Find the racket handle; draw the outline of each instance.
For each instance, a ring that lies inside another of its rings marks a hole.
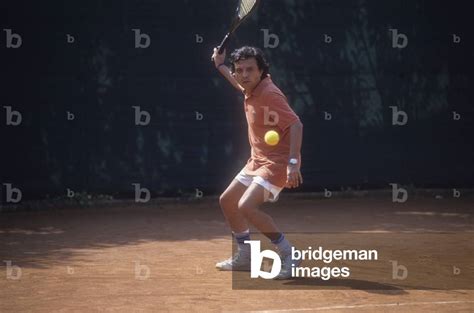
[[[228,42],[228,40],[230,37],[230,33],[227,33],[226,35],[219,46],[218,53],[218,54],[222,54],[222,53],[226,47]]]

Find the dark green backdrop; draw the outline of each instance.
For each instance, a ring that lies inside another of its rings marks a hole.
[[[23,43],[20,49],[5,48],[5,30],[0,34],[2,90],[0,183],[10,183],[22,189],[24,198],[40,198],[48,194],[64,194],[67,188],[95,193],[133,195],[133,182],[149,188],[154,195],[175,195],[202,190],[205,194],[221,192],[247,159],[249,152],[241,97],[218,75],[209,59],[212,49],[226,32],[236,1],[211,0],[139,1],[59,1],[2,3],[0,25],[22,35]],[[304,184],[301,190],[320,190],[324,188],[387,188],[389,183],[450,187],[474,186],[473,114],[473,26],[468,1],[376,0],[365,1],[263,0],[258,12],[239,29],[230,48],[246,44],[260,46],[269,57],[272,78],[285,93],[304,124],[303,165]],[[5,125],[6,113],[5,105],[23,113],[23,124],[14,127]],[[151,45],[145,49],[135,49],[133,28],[151,36]],[[408,123],[403,126],[392,126],[391,105],[408,113]],[[152,114],[148,126],[135,126],[133,105]],[[408,45],[404,49],[392,48],[391,28],[408,36]],[[278,36],[280,42],[277,48],[264,48],[262,28]],[[76,42],[67,44],[67,34],[74,36]],[[68,111],[75,115],[73,122],[66,119]],[[453,111],[460,114],[461,120],[453,120]],[[453,42],[453,33],[462,40],[458,43]],[[332,120],[325,120],[325,112],[331,113]],[[203,115],[203,120],[196,120],[196,112]],[[332,37],[330,43],[325,42],[325,34]]]

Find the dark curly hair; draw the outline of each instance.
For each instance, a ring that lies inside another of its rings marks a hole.
[[[242,60],[248,59],[253,57],[256,59],[259,70],[263,71],[261,79],[264,79],[269,73],[269,69],[270,65],[266,60],[264,56],[262,51],[258,48],[249,46],[244,46],[237,49],[232,52],[230,56],[231,68],[231,72],[234,73],[235,71],[235,62]]]

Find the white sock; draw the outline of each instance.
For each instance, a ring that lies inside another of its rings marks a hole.
[[[250,245],[243,242],[250,239],[250,234],[249,229],[248,229],[243,232],[237,233],[233,232],[233,235],[238,245],[238,248],[239,252],[243,253],[247,253],[250,254]]]
[[[285,237],[283,233],[281,233],[279,237],[275,240],[271,242],[276,245],[281,254],[286,256],[287,255],[291,253],[291,247],[292,247],[288,240]]]

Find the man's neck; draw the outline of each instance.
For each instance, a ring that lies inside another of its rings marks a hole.
[[[258,83],[251,89],[250,90],[244,89],[244,94],[249,97],[252,93],[259,85],[262,81],[262,79],[260,79]]]

